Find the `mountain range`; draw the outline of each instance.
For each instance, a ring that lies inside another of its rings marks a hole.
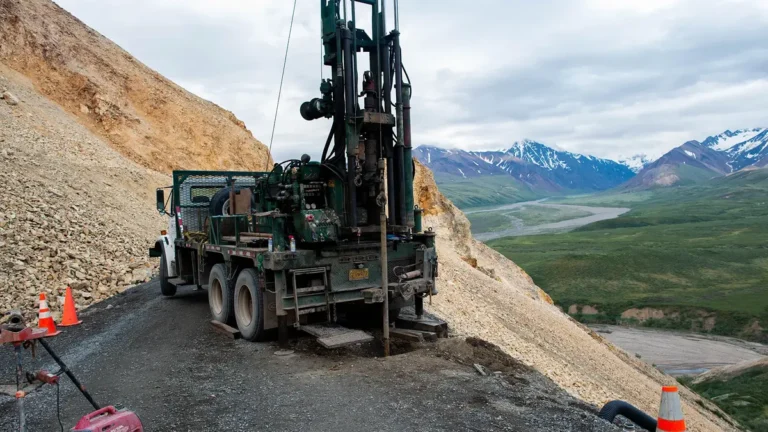
[[[744,169],[762,168],[768,165],[768,128],[750,128],[724,132],[699,141],[694,140],[686,142],[656,159],[640,154],[617,161],[559,150],[536,141],[527,139],[514,142],[509,148],[489,151],[470,151],[423,145],[414,149],[414,156],[433,171],[439,183],[448,186],[448,192],[458,184],[489,184],[489,177],[496,177],[491,184],[498,186],[505,177],[521,197],[542,196],[600,191],[614,188],[623,189],[639,189],[687,184],[725,175]]]
[[[718,135],[710,136],[702,141],[689,141],[671,150],[658,159],[648,164],[633,178],[621,186],[622,189],[633,189],[688,184],[733,173],[739,170],[761,168],[768,165],[768,128],[753,128],[733,131],[728,130]]]
[[[527,139],[515,142],[509,148],[491,151],[469,151],[453,149],[444,149],[433,146],[420,146],[414,150],[414,156],[427,166],[432,169],[439,181],[446,182],[492,176],[511,176],[516,181],[534,190],[546,193],[557,193],[565,191],[597,191],[617,186],[635,176],[635,172],[628,165],[610,160],[558,150],[538,142]]]

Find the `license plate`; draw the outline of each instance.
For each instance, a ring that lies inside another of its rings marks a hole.
[[[349,280],[352,281],[363,280],[367,280],[369,277],[369,271],[368,267],[363,269],[353,269],[349,270]]]

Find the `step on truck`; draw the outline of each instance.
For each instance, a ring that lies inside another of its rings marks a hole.
[[[410,82],[404,82],[398,28],[386,32],[385,0],[352,0],[350,21],[339,0],[321,0],[323,63],[334,73],[320,83],[320,96],[302,104],[299,111],[304,120],[333,119],[320,160],[312,160],[308,155],[278,163],[262,172],[210,171],[173,171],[173,185],[157,190],[157,210],[168,217],[169,226],[150,249],[150,256],[160,257],[160,283],[162,295],[172,296],[181,284],[207,289],[211,313],[216,321],[235,324],[245,339],[260,340],[268,330],[277,328],[281,339],[289,325],[320,335],[342,316],[377,317],[382,324],[395,319],[403,307],[413,306],[418,317],[422,316],[424,298],[436,294],[435,280],[438,270],[434,231],[422,227],[420,209],[414,205],[413,179],[416,171],[411,153]],[[372,35],[357,27],[355,17],[371,16]],[[367,56],[371,69],[358,76],[358,54]],[[385,341],[388,336],[388,325],[382,325]]]

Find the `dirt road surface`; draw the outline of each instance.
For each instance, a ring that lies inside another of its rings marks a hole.
[[[760,358],[768,353],[768,346],[726,337],[711,336],[689,333],[604,325],[596,325],[591,327],[610,341],[628,352],[640,355],[644,361],[654,364],[661,370],[673,376],[700,374],[712,368]]]
[[[322,431],[487,430],[616,431],[616,427],[594,417],[594,408],[572,398],[546,378],[478,341],[467,342],[456,338],[418,348],[385,360],[374,357],[375,347],[362,347],[332,352],[322,351],[308,337],[293,341],[294,354],[276,355],[279,348],[273,343],[233,341],[216,332],[210,327],[206,291],[184,291],[171,300],[159,296],[157,282],[150,282],[98,304],[81,313],[84,324],[49,340],[52,346],[91,391],[98,403],[126,406],[138,413],[148,431],[232,431],[261,430],[280,431],[313,430]],[[29,431],[59,431],[56,415],[56,388],[47,386],[26,398]],[[65,377],[61,386],[61,415],[66,431],[81,417],[92,410]],[[16,430],[16,407],[14,399],[0,395],[0,430]],[[11,348],[0,346],[0,383],[13,383]],[[26,360],[25,368],[57,370],[51,359],[39,349],[37,361]],[[471,364],[485,364],[489,375],[481,377]]]

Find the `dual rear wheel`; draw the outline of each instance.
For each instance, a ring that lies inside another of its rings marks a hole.
[[[221,323],[236,324],[243,338],[250,341],[262,340],[264,336],[264,320],[263,297],[259,284],[258,275],[254,269],[248,269],[242,270],[234,281],[228,277],[225,264],[215,264],[210,273],[208,293],[209,305],[213,318]]]

